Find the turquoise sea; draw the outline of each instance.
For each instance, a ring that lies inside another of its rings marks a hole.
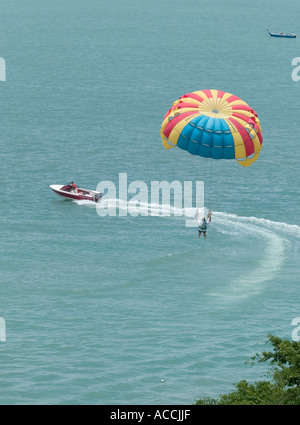
[[[0,342],[0,404],[97,404],[101,405],[134,404],[192,404],[197,398],[230,392],[237,381],[265,379],[265,368],[245,366],[245,360],[264,349],[268,333],[292,339],[292,319],[300,316],[299,295],[299,175],[300,83],[292,79],[292,59],[300,55],[299,1],[213,1],[66,0],[60,1],[14,0],[10,2],[1,0],[0,26],[1,30],[0,53],[6,64],[6,81],[0,81],[1,122],[1,243],[0,316],[6,323],[6,338]],[[180,149],[165,150],[161,144],[160,129],[163,117],[174,101],[185,93],[206,88],[224,90],[239,96],[255,109],[261,121],[264,143],[259,159],[247,169],[234,161],[215,161],[211,164]],[[150,185],[152,181],[203,181],[210,189],[209,200],[214,212],[206,240],[198,238],[197,229],[185,227],[185,217],[136,216],[100,217],[93,203],[62,200],[51,191],[49,184],[64,184],[72,180],[80,186],[95,189],[98,183],[105,180],[118,183],[119,173],[127,173],[128,183],[138,180]],[[273,31],[295,31],[299,36],[295,39],[272,39],[266,32],[267,27]]]

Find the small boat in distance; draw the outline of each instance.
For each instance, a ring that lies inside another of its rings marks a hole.
[[[279,32],[281,33],[276,33],[270,32],[267,28],[267,31],[271,37],[289,38],[296,38],[296,34],[294,33],[285,33]]]
[[[88,200],[96,203],[100,201],[102,197],[102,193],[98,192],[92,190],[80,188],[73,182],[71,182],[63,186],[61,185],[50,185],[50,188],[58,195],[67,198],[77,200]]]

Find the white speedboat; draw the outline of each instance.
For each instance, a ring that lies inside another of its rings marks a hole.
[[[62,186],[63,185],[50,185],[50,188],[59,196],[71,199],[78,200],[87,200],[95,202],[99,202],[102,197],[102,194],[93,190],[76,187],[78,186],[73,182],[71,182],[67,184]]]

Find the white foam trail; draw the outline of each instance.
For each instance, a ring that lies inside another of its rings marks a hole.
[[[266,243],[262,252],[257,253],[259,259],[258,264],[254,269],[247,270],[241,275],[234,279],[229,286],[223,291],[216,293],[211,293],[208,295],[219,296],[229,298],[244,298],[259,293],[265,287],[262,284],[275,278],[283,266],[285,260],[286,234],[300,237],[300,228],[296,225],[290,225],[286,223],[270,221],[262,218],[250,217],[244,217],[221,212],[214,213],[215,221],[225,227],[229,225],[229,229],[227,233],[232,233],[233,228],[235,232],[245,234],[249,239],[260,235]]]
[[[74,201],[81,205],[92,205],[101,208],[101,205],[105,205],[105,207],[116,207],[117,210],[126,211],[130,217],[131,213],[134,217],[140,215],[145,216],[194,218],[196,213],[196,208],[181,208],[170,205],[142,202],[130,201],[126,201],[118,199],[104,199],[97,204],[96,204],[91,201]],[[283,232],[295,237],[300,238],[300,226],[288,224],[284,222],[277,222],[262,218],[239,216],[238,215],[224,212],[213,212],[213,222],[231,222],[250,225],[249,223],[260,228],[267,228],[274,232]],[[209,211],[205,208],[205,214]],[[218,230],[222,233],[222,230]]]
[[[227,220],[230,219],[236,222],[236,221],[246,223],[250,223],[271,229],[272,231],[281,232],[287,233],[295,237],[300,238],[300,228],[298,225],[294,225],[288,224],[284,222],[277,222],[262,218],[258,218],[251,216],[250,217],[244,216],[238,216],[234,214],[227,213],[221,212],[213,212],[213,216],[218,218]]]
[[[96,207],[97,204],[93,201],[87,200],[72,200],[78,205],[92,207]]]
[[[127,212],[127,216],[132,216],[134,217],[139,215],[143,216],[164,217],[194,217],[196,209],[194,208],[181,208],[166,204],[149,203],[145,202],[130,201],[126,201],[118,199],[104,199],[99,203],[97,205],[98,209],[102,207],[107,209],[111,208],[116,210],[116,215],[119,215],[117,211]]]
[[[249,268],[241,275],[237,277],[223,290],[212,293],[210,295],[231,298],[243,298],[260,292],[264,287],[263,283],[272,280],[280,272],[285,260],[285,251],[288,235],[300,239],[300,227],[283,222],[277,222],[262,218],[241,216],[224,212],[213,212],[211,226],[217,232],[233,236],[243,236],[252,239],[258,236],[265,241],[265,247],[257,255],[258,261],[253,269]],[[81,205],[97,206],[97,208],[101,208],[101,204],[107,208],[111,207],[116,209],[116,216],[120,215],[121,210],[123,219],[130,216],[134,218],[140,216],[181,218],[185,220],[187,218],[195,218],[196,208],[180,208],[169,205],[165,205],[143,202],[134,202],[117,199],[105,199],[105,204],[100,203],[96,204],[89,201],[74,201]]]
[[[116,215],[119,215],[117,210],[127,212],[127,215],[135,217],[140,215],[142,216],[173,217],[194,218],[196,213],[197,208],[181,208],[170,205],[142,202],[130,201],[126,201],[118,199],[104,199],[97,204],[92,201],[84,200],[75,200],[73,201],[79,205],[84,205],[93,206],[99,208],[103,205],[107,208],[112,207],[116,207]],[[239,215],[223,212],[213,212],[212,218],[214,223],[234,223],[235,227],[238,224],[249,227],[252,224],[258,231],[262,229],[268,229],[273,232],[288,234],[297,238],[300,238],[300,226],[296,225],[292,225],[284,222],[277,222],[267,219],[250,216],[237,216]],[[217,229],[222,233],[228,233],[221,229]],[[208,211],[205,207],[204,211],[207,213]]]
[[[266,246],[261,254],[259,254],[260,258],[258,265],[252,270],[246,270],[244,275],[238,277],[231,283],[236,295],[243,292],[244,297],[246,292],[257,293],[262,289],[261,284],[274,279],[279,272],[285,260],[285,246],[284,239],[271,231],[255,227],[255,231],[259,233],[263,237],[266,242]]]

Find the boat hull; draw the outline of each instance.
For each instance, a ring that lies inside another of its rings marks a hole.
[[[284,38],[296,38],[295,34],[294,37],[292,34],[291,36],[287,35],[281,35],[273,34],[271,35],[270,33],[271,37]]]
[[[281,34],[273,33],[269,32],[269,34],[271,37],[282,38],[296,38],[296,34]]]

